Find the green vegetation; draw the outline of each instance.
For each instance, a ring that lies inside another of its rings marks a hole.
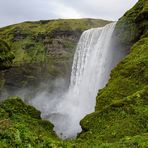
[[[5,41],[1,40],[0,41],[0,70],[3,70],[11,67],[12,65],[12,60],[14,59],[14,55],[12,51],[11,51],[9,46]]]
[[[111,74],[111,77],[106,87],[99,91],[96,102],[96,108],[95,112],[88,115],[81,121],[81,124],[83,131],[78,135],[76,140],[62,141],[58,139],[54,133],[52,124],[47,121],[41,120],[39,111],[32,107],[23,103],[19,98],[12,98],[0,103],[0,147],[49,147],[53,148],[60,147],[97,148],[95,147],[106,148],[124,148],[129,147],[136,148],[140,147],[145,148],[148,146],[148,72],[148,17],[148,5],[147,0],[139,0],[137,4],[130,10],[118,21],[115,29],[114,36],[118,43],[122,45],[121,48],[130,52],[113,70]],[[75,47],[75,38],[81,31],[98,24],[98,22],[93,22],[94,20],[85,19],[83,20],[63,20],[43,21],[31,23],[29,22],[3,28],[0,32],[1,36],[9,43],[11,47],[18,47],[14,52],[18,52],[22,57],[15,57],[16,62],[24,57],[25,60],[31,62],[31,57],[35,56],[34,47],[38,46],[37,50],[41,51],[41,47],[46,47],[46,53],[48,53],[44,58],[40,58],[40,62],[44,59],[48,70],[53,75],[62,75],[62,71],[58,71],[58,66],[62,67],[64,66],[59,64],[63,62],[67,66],[69,57],[72,56],[72,48]],[[18,37],[18,32],[13,28],[18,27],[22,28]],[[38,61],[37,56],[33,61]],[[32,71],[30,71],[30,78],[31,78]],[[43,74],[41,69],[39,74]],[[38,44],[34,45],[37,40]],[[35,37],[31,37],[34,33]],[[67,59],[67,63],[65,63],[65,59]],[[10,30],[14,31],[12,34]]]
[[[144,138],[139,135],[145,135],[146,139],[139,143],[138,139],[134,144],[132,143],[131,147],[146,147],[146,143],[144,142],[148,137],[146,136],[148,131],[148,106],[147,102],[148,96],[148,40],[147,31],[148,21],[147,17],[148,3],[144,0],[139,0],[139,2],[120,19],[117,24],[114,34],[116,39],[117,39],[118,43],[122,43],[122,47],[125,51],[130,48],[129,54],[114,68],[111,74],[111,78],[105,88],[99,91],[96,102],[96,111],[93,113],[87,116],[81,121],[81,125],[83,129],[83,131],[78,137],[82,143],[87,139],[88,144],[95,143],[113,143],[113,144],[102,145],[105,147],[115,147],[114,144],[115,143],[122,147],[126,147],[130,146],[130,141],[135,140],[137,134],[140,140]],[[127,145],[123,145],[119,144],[122,139],[127,139],[124,137],[130,137],[129,143]]]
[[[3,74],[5,69],[9,69],[11,66],[12,68],[13,62],[14,57],[15,59],[14,54],[7,43],[5,41],[1,40],[0,41],[0,72],[1,70],[0,77],[0,94],[2,89],[3,88],[5,83],[4,74]]]
[[[50,44],[54,46],[54,41],[58,43],[60,45],[66,45],[71,48],[76,47],[72,44],[76,43],[80,36],[82,32],[83,31],[92,27],[96,27],[103,26],[108,23],[110,23],[108,21],[91,19],[81,19],[75,20],[76,19],[67,20],[60,20],[39,21],[37,22],[26,22],[6,27],[0,29],[0,34],[1,38],[8,42],[14,51],[15,55],[15,59],[14,61],[19,64],[19,63],[24,62],[32,62],[37,61],[37,62],[46,60],[45,59],[46,53],[47,48],[48,49],[47,45]],[[76,38],[76,40],[72,39],[70,37]],[[60,41],[57,37],[61,37]],[[59,49],[54,49],[57,50]]]
[[[133,8],[126,12],[124,16],[120,18],[118,22],[117,23],[115,31],[115,35],[117,40],[120,44],[123,44],[124,48],[127,47],[129,47],[139,40],[140,38],[147,37],[148,35],[148,14],[148,4],[147,0],[139,0],[135,6]]]
[[[38,111],[33,107],[29,105],[24,104],[22,100],[20,98],[16,97],[12,97],[5,101],[0,103],[0,147],[3,148],[12,148],[16,147],[21,148],[28,147],[32,148],[34,147],[38,148],[42,147],[51,148],[62,147],[66,147],[64,143],[58,139],[53,131],[53,125],[49,122],[40,118],[40,112]]]
[[[15,56],[13,61],[12,68],[3,73],[4,77],[0,79],[3,80],[0,82],[1,86],[1,90],[6,88],[7,89],[12,89],[12,87],[17,88],[23,88],[31,86],[37,86],[37,83],[48,80],[51,80],[58,77],[69,77],[71,69],[71,66],[75,48],[80,36],[83,31],[92,27],[96,27],[103,26],[109,22],[109,21],[93,19],[74,19],[66,20],[61,19],[61,20],[38,21],[36,22],[25,22],[18,24],[13,25],[2,28],[0,28],[0,35],[1,39],[8,43],[13,52]],[[4,59],[5,55],[0,55]]]
[[[148,123],[147,125],[148,115],[147,117],[148,111],[147,99],[148,93],[148,87],[145,88],[137,92],[132,95],[127,97],[122,100],[115,101],[111,104],[99,111],[97,111],[85,117],[81,122],[82,128],[83,126],[83,131],[78,138],[87,140],[90,144],[92,140],[93,141],[97,143],[97,141],[100,141],[104,143],[113,143],[118,141],[122,138],[131,136],[140,135],[144,133],[148,132]]]
[[[0,143],[1,147],[21,147],[19,148],[28,147],[47,147],[55,148],[61,147],[65,148],[74,147],[114,147],[112,148],[121,147],[143,147],[147,146],[148,136],[146,132],[147,130],[147,123],[146,125],[147,117],[146,98],[148,94],[147,93],[148,88],[144,88],[144,89],[138,92],[133,95],[126,98],[122,101],[118,101],[114,103],[107,107],[102,111],[93,113],[86,117],[87,122],[83,123],[84,134],[80,135],[80,137],[75,140],[69,141],[62,141],[57,138],[53,131],[53,125],[47,121],[40,119],[40,112],[33,107],[29,105],[23,103],[21,99],[17,97],[12,97],[0,103]],[[132,122],[136,126],[130,126]],[[129,133],[127,134],[125,138],[125,133]],[[93,123],[91,122],[93,118]],[[136,136],[130,136],[135,135],[136,132]],[[98,124],[94,124],[97,122]]]

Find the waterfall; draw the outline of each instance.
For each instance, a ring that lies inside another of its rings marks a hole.
[[[94,111],[96,101],[96,97],[98,90],[104,87],[109,79],[110,71],[123,55],[116,50],[111,46],[111,39],[116,23],[112,23],[100,28],[95,28],[84,31],[79,40],[75,53],[74,57],[73,62],[70,85],[68,91],[63,94],[58,96],[60,100],[58,99],[55,104],[54,109],[51,101],[47,102],[42,106],[44,107],[39,107],[42,112],[42,118],[48,118],[54,125],[54,129],[59,136],[64,139],[69,138],[75,137],[81,130],[79,123],[82,118],[88,114]],[[39,103],[31,103],[37,107],[43,101],[36,101]],[[52,111],[49,106],[53,108]]]

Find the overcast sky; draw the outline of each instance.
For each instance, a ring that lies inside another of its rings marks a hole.
[[[42,20],[54,19],[63,18],[97,18],[111,20],[117,20],[129,9],[139,0],[0,0],[0,27],[5,26],[16,23],[25,21]]]

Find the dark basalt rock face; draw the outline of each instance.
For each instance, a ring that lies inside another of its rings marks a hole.
[[[148,17],[148,4],[146,0],[139,0],[135,6],[124,14],[124,16],[118,20],[114,33],[116,37],[116,41],[123,45],[124,46],[128,46],[130,47],[142,37],[147,37],[148,35],[148,21],[147,23]]]

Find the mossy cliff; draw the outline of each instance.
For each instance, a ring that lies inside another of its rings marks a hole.
[[[137,4],[122,17],[117,23],[114,33],[114,38],[123,50],[126,50],[130,53],[111,71],[111,77],[106,87],[98,92],[95,112],[88,115],[81,121],[81,124],[83,131],[78,135],[76,140],[68,141],[62,141],[57,138],[52,131],[53,126],[48,122],[40,119],[40,112],[30,106],[24,104],[20,99],[16,98],[4,101],[0,105],[0,135],[1,140],[0,140],[2,147],[71,147],[94,148],[98,147],[102,148],[106,147],[111,148],[123,148],[130,147],[135,148],[139,147],[146,148],[148,144],[148,70],[148,36],[147,32],[148,22],[148,5],[147,0],[139,0]],[[46,25],[46,21],[42,24]]]
[[[148,144],[145,140],[148,140],[148,136],[143,137],[143,135],[147,135],[148,129],[148,66],[148,36],[147,32],[148,28],[148,4],[147,0],[139,0],[137,4],[122,17],[117,23],[114,33],[115,38],[117,42],[121,44],[122,49],[128,50],[129,54],[113,69],[111,73],[111,77],[108,83],[104,89],[100,90],[97,96],[96,105],[96,111],[93,113],[87,116],[81,121],[81,125],[83,129],[83,131],[78,137],[79,140],[86,141],[86,139],[88,144],[103,143],[119,143],[116,145],[105,145],[111,147],[146,147]],[[142,141],[133,141],[135,136],[142,138]],[[124,145],[124,138],[128,139]]]
[[[0,70],[3,70],[11,67],[12,65],[12,60],[14,59],[14,55],[9,46],[5,41],[1,40],[0,41]]]
[[[0,71],[7,69],[11,67],[13,62],[12,62],[14,58],[14,55],[9,46],[5,41],[1,40],[0,41]],[[5,81],[3,73],[0,73],[0,91],[1,91],[5,83]]]
[[[0,28],[0,38],[6,42],[10,47],[15,56],[11,69],[8,69],[2,72],[4,76],[5,82],[4,88],[15,91],[17,89],[28,87],[33,85],[33,87],[38,85],[38,83],[53,79],[59,77],[68,78],[70,74],[72,61],[75,48],[81,34],[85,30],[94,27],[104,26],[105,24],[109,23],[109,21],[93,19],[70,19],[65,20],[61,19],[62,20],[55,20],[32,22],[26,22],[2,28]]]
[[[139,0],[135,6],[124,14],[124,16],[118,20],[118,22],[116,26],[115,32],[116,40],[125,47],[130,47],[139,40],[141,39],[139,38],[143,38],[148,36],[148,20],[147,22],[148,16],[148,2],[145,0]]]

